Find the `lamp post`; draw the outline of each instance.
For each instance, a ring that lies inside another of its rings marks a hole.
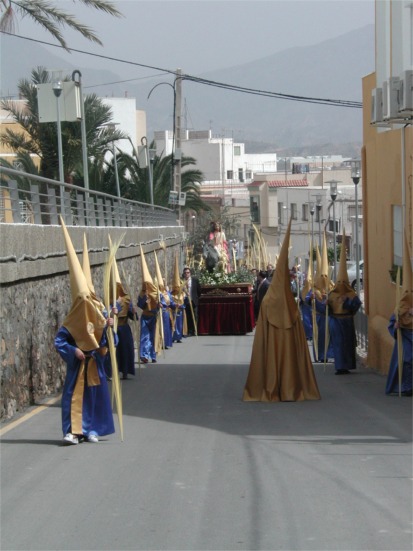
[[[335,201],[337,197],[337,187],[338,181],[334,180],[325,183],[330,183],[330,194],[333,204],[333,237],[334,259],[334,269],[333,273],[334,283],[336,280],[336,263],[337,255],[336,232],[336,226],[335,205]]]
[[[82,152],[83,170],[84,186],[87,191],[89,190],[89,177],[88,166],[87,143],[85,115],[84,102],[83,98],[82,83],[81,79],[82,75],[79,70],[72,71],[72,81],[78,84],[79,90],[80,103],[81,123]]]
[[[149,167],[148,165],[149,170],[150,192],[150,197],[151,207],[153,210],[154,206],[154,191],[153,174],[153,170],[154,162],[156,155],[156,149],[148,149],[149,161]]]
[[[317,194],[316,197],[316,204],[318,221],[319,231],[319,247],[321,251],[321,218],[322,200],[322,196],[321,194]]]
[[[360,181],[361,173],[361,162],[359,159],[351,160],[351,174],[353,182],[355,186],[355,212],[356,222],[355,229],[356,251],[356,288],[358,295],[360,292],[360,266],[359,251],[358,216],[358,185]]]
[[[146,135],[141,138],[142,147],[141,149],[144,154],[143,163],[145,164],[142,166],[147,166],[148,170],[149,187],[150,195],[150,203],[152,210],[154,207],[154,203],[153,180],[153,166],[154,160],[156,156],[156,149],[149,149]]]
[[[117,193],[118,198],[120,198],[121,197],[119,179],[116,151],[115,144],[116,143],[112,142],[112,147],[114,162],[114,166],[115,178]]]
[[[178,69],[173,84],[166,82],[161,82],[155,85],[150,91],[147,97],[148,101],[154,89],[161,85],[166,85],[171,87],[173,91],[173,128],[172,137],[171,160],[171,190],[178,192],[178,201],[180,196],[181,186],[181,144],[180,131],[181,109],[181,86],[182,82],[181,71],[182,70]],[[178,202],[178,217],[180,221],[180,206]]]
[[[63,187],[64,179],[63,152],[62,143],[61,127],[60,108],[60,98],[63,88],[62,83],[59,79],[53,83],[52,87],[54,94],[56,98],[57,116],[57,128],[58,150],[59,177],[60,183],[61,212],[63,215],[64,197],[64,185]]]
[[[312,268],[313,280],[315,275],[314,268],[314,220],[315,206],[314,202],[310,202],[309,204],[309,208],[311,217],[311,243],[310,260],[312,264]]]

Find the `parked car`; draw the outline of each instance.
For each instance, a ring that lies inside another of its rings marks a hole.
[[[356,288],[356,263],[354,260],[353,262],[347,263],[347,270],[350,284],[354,290],[358,290]],[[359,271],[360,283],[361,289],[363,286],[363,274],[364,260],[360,260],[359,263]]]

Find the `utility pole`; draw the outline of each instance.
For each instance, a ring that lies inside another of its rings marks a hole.
[[[176,162],[175,169],[175,176],[174,189],[178,194],[178,219],[180,224],[181,216],[181,207],[179,203],[181,190],[181,130],[182,108],[182,77],[181,79],[182,69],[176,69],[175,88],[175,158]]]

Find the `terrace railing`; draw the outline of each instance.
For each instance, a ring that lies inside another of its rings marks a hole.
[[[136,201],[117,197],[104,193],[88,190],[78,186],[60,182],[39,176],[0,166],[0,222],[7,223],[30,223],[44,225],[58,225],[60,214],[67,225],[92,226],[142,227],[163,226],[178,226],[177,214],[173,210],[159,206],[154,206]]]

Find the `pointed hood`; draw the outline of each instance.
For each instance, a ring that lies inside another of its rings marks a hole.
[[[112,268],[110,285],[112,289],[113,284],[112,277],[114,278],[116,286],[116,291],[117,297],[115,298],[126,296],[127,294],[122,283],[119,272],[116,260],[114,257],[113,261]],[[110,251],[113,246],[112,241],[110,235],[108,235],[109,247]]]
[[[155,309],[158,303],[158,297],[157,288],[153,281],[148,269],[144,252],[143,253],[142,245],[140,245],[141,260],[142,274],[142,288],[146,288],[146,293],[145,293],[148,297],[148,306],[150,310]]]
[[[323,236],[323,243],[321,259],[319,261],[319,253],[317,247],[317,274],[314,283],[315,290],[320,294],[324,293],[329,291],[331,287],[331,282],[329,276],[329,269],[327,249],[326,235],[324,231]]]
[[[340,314],[344,313],[342,298],[354,298],[357,294],[350,285],[347,270],[345,238],[345,232],[343,228],[342,244],[341,248],[339,270],[338,269],[337,279],[333,289],[329,295],[329,304],[334,314]]]
[[[92,279],[91,272],[87,242],[86,235],[84,232],[83,241],[83,245],[82,266],[83,272],[84,274],[89,288],[92,293],[95,294],[95,290]]]
[[[155,269],[157,282],[160,292],[164,292],[165,290],[164,280],[162,276],[157,256],[156,252],[154,250],[155,264]]]
[[[175,303],[179,305],[183,304],[184,300],[184,294],[182,288],[182,284],[180,276],[178,257],[178,255],[175,255],[173,275],[172,276],[172,284],[171,293],[174,299]]]
[[[307,295],[312,288],[313,284],[313,261],[312,256],[313,252],[311,240],[310,241],[310,259],[308,267],[306,279],[303,286],[301,293],[301,298],[304,300]]]
[[[129,294],[125,289],[120,276],[116,260],[116,256],[114,256],[111,270],[110,281],[110,289],[113,290],[113,280],[115,281],[116,293],[116,297],[112,300],[118,304],[118,318],[127,318],[128,315],[131,298]],[[108,234],[109,246],[110,251],[113,247],[112,240]]]
[[[85,276],[90,293],[92,299],[99,309],[103,312],[105,309],[105,307],[101,300],[97,295],[94,286],[92,278],[89,258],[88,247],[87,242],[86,235],[84,232],[83,244],[82,265],[82,269]]]
[[[74,339],[78,347],[84,351],[89,351],[97,349],[101,340],[106,323],[105,319],[97,304],[93,299],[85,276],[82,269],[63,219],[60,217],[67,255],[70,278],[70,283],[72,298],[72,305],[71,309],[63,322],[63,326],[67,329]]]
[[[179,264],[178,260],[178,256],[179,255],[175,254],[174,263],[174,267],[172,279],[172,293],[175,294],[179,294],[180,291],[181,293],[182,284],[180,276]]]
[[[348,275],[347,268],[346,253],[345,230],[343,227],[342,242],[341,246],[340,257],[339,268],[336,280],[336,285],[339,283],[345,283],[349,284],[349,280]]]
[[[266,302],[266,309],[268,322],[275,327],[287,329],[291,327],[296,323],[299,313],[297,304],[291,291],[288,257],[289,249],[291,225],[291,218],[286,233],[281,249],[271,283],[263,300]]]
[[[148,283],[152,285],[153,285],[153,281],[147,266],[145,255],[142,248],[142,245],[140,245],[141,264],[142,270],[142,282],[144,283]]]
[[[412,293],[413,295],[412,270],[412,258],[406,233],[404,235],[403,264],[403,279],[401,296],[398,307],[398,314],[400,325],[405,328],[413,328],[413,319],[410,313],[413,306]]]

